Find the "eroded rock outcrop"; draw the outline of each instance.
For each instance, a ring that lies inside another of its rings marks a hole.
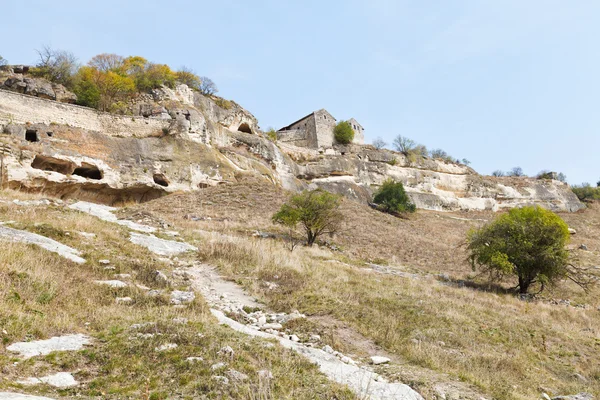
[[[134,98],[128,106],[131,115],[116,115],[0,89],[0,136],[3,151],[2,186],[21,190],[45,192],[63,198],[72,197],[109,204],[150,200],[171,192],[200,190],[208,186],[238,182],[248,177],[261,179],[289,190],[320,187],[362,202],[369,202],[375,189],[387,178],[402,181],[417,207],[436,210],[495,210],[527,204],[538,204],[556,211],[575,211],[583,207],[567,185],[558,181],[523,178],[497,178],[481,176],[467,166],[421,157],[410,160],[398,153],[362,145],[335,146],[321,151],[298,147],[285,143],[274,143],[261,132],[255,117],[236,103],[213,97],[207,97],[191,90],[184,84],[171,89],[164,87]]]

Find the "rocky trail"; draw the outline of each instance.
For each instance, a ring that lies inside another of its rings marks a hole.
[[[346,385],[361,398],[377,399],[422,400],[422,396],[405,384],[388,382],[368,365],[363,365],[327,346],[318,349],[319,337],[314,337],[302,344],[297,335],[282,332],[282,324],[292,319],[305,317],[296,311],[290,314],[268,312],[254,299],[246,294],[241,287],[220,277],[214,267],[194,261],[182,261],[177,258],[171,260],[178,263],[172,278],[187,282],[193,291],[173,290],[170,295],[172,305],[181,307],[195,298],[194,290],[203,295],[211,308],[211,312],[220,322],[239,332],[252,336],[277,341],[284,347],[297,352],[319,366],[321,372],[334,381]],[[78,201],[69,208],[93,215],[105,221],[115,223],[131,229],[130,241],[144,247],[160,256],[173,257],[197,248],[185,242],[159,238],[153,234],[165,233],[170,236],[178,236],[174,231],[163,232],[154,227],[127,220],[118,219],[114,214],[116,208]],[[57,351],[76,351],[92,341],[85,335],[67,335],[43,341],[15,343],[7,347],[9,351],[17,353],[24,359]],[[0,238],[12,240],[26,240],[52,251],[61,250],[59,254],[71,259],[79,252],[39,235],[0,226]],[[49,384],[58,387],[70,387],[78,384],[70,373],[65,372],[41,377],[28,377],[16,382],[25,385]],[[43,397],[28,396],[15,393],[0,393],[0,399],[48,399]],[[113,287],[124,287],[132,284],[119,279],[95,282]],[[372,357],[372,364],[388,363],[390,358],[382,357]],[[117,302],[127,303],[126,299],[116,298]],[[154,295],[153,290],[148,290],[148,295]],[[100,260],[107,265],[109,260]],[[236,315],[236,321],[229,316]]]

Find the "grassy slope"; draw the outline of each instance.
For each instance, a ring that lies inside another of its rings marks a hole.
[[[241,185],[210,188],[193,195],[179,195],[157,200],[139,207],[187,228],[189,237],[207,236],[202,231],[214,230],[238,237],[212,235],[210,245],[202,246],[201,257],[219,265],[227,275],[240,282],[276,310],[289,311],[295,308],[309,314],[330,316],[348,324],[363,335],[397,356],[408,366],[416,365],[445,373],[476,386],[482,391],[499,399],[526,399],[538,396],[541,389],[556,394],[588,391],[600,395],[600,370],[596,355],[600,345],[600,322],[598,318],[598,291],[587,294],[564,282],[555,288],[552,295],[587,304],[586,309],[552,305],[545,302],[523,302],[509,295],[443,285],[432,278],[412,279],[381,275],[364,270],[363,260],[386,261],[406,271],[446,273],[458,278],[468,278],[472,273],[464,259],[466,255],[460,246],[469,228],[493,217],[492,213],[469,213],[453,214],[421,212],[407,220],[396,219],[348,201],[342,206],[347,218],[346,230],[330,241],[343,248],[341,253],[301,248],[290,254],[280,241],[255,239],[250,236],[254,229],[277,231],[268,220],[287,195],[270,186]],[[600,214],[595,207],[583,213],[564,215],[565,219],[579,231],[573,242],[585,242],[591,250],[600,248],[597,227],[600,223]],[[598,262],[598,253],[574,251],[588,265]],[[190,221],[189,215],[212,218],[208,221]],[[270,290],[264,281],[278,283],[278,289]],[[427,387],[427,381],[413,383]],[[402,376],[402,366],[397,373]]]
[[[6,203],[0,205],[0,221],[13,220],[18,227],[46,235],[83,251],[88,263],[81,266],[34,246],[2,243],[0,253],[0,390],[35,392],[55,397],[98,396],[105,398],[239,398],[243,399],[354,398],[348,391],[326,380],[313,365],[294,353],[236,333],[216,323],[202,299],[198,299],[189,307],[180,309],[170,306],[167,295],[152,299],[136,289],[110,289],[93,285],[92,280],[111,279],[113,272],[107,272],[97,260],[110,259],[117,268],[116,273],[131,273],[139,283],[161,289],[150,278],[150,272],[158,268],[166,272],[171,269],[146,250],[129,243],[126,229],[62,207],[21,207]],[[43,339],[67,333],[86,333],[94,338],[94,345],[81,352],[53,354],[21,361],[6,351],[4,346],[17,341]],[[48,387],[25,388],[13,383],[17,379],[54,373],[61,371],[75,372],[75,377],[83,383],[79,388],[59,390]],[[250,379],[224,386],[211,377],[224,374],[224,370],[212,371],[210,366],[220,361],[228,362],[228,367],[247,374]],[[154,321],[157,326],[141,329],[141,333],[161,333],[151,339],[133,339],[137,332],[130,329],[131,324]],[[235,358],[224,360],[217,352],[227,344],[235,350]],[[155,352],[154,348],[165,343],[176,343],[180,347],[170,352]],[[116,305],[115,298],[129,295],[134,298],[134,305]],[[274,380],[259,379],[258,371],[263,369],[271,370]],[[205,361],[191,365],[185,359],[191,356],[201,356]],[[79,231],[97,234],[95,239],[82,238]],[[173,318],[188,318],[189,324],[175,324]],[[3,198],[22,195],[3,192]]]

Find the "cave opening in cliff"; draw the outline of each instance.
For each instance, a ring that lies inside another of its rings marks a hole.
[[[74,168],[74,165],[71,161],[58,159],[57,158],[39,155],[36,155],[31,165],[32,168],[38,169],[46,171],[57,172],[66,175],[71,174]]]
[[[159,185],[164,187],[168,187],[169,186],[169,182],[165,175],[156,173],[158,174],[156,174],[153,175],[153,179],[155,183]]]
[[[85,178],[96,180],[101,180],[103,177],[102,171],[94,165],[86,163],[82,163],[80,167],[75,168],[72,174],[75,175],[81,176]]]
[[[25,139],[30,142],[39,142],[39,137],[37,131],[38,130],[27,129],[25,135]]]
[[[252,133],[252,131],[248,123],[242,123],[238,128],[238,130],[239,132]]]

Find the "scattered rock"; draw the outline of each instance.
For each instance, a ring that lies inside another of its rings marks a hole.
[[[12,344],[6,348],[9,351],[19,353],[23,357],[27,359],[36,356],[49,354],[55,351],[77,351],[82,349],[86,345],[91,343],[90,337],[82,334],[74,334],[57,337],[53,337],[47,340],[43,340],[28,342],[21,342]]]
[[[128,286],[128,284],[124,282],[117,280],[98,280],[94,281],[96,284],[108,286],[112,288],[124,288]]]
[[[211,378],[225,385],[228,385],[229,383],[229,379],[227,377],[221,376],[214,376]]]
[[[220,362],[212,365],[211,366],[211,370],[215,371],[226,367],[227,365],[226,363]]]
[[[259,369],[258,374],[259,379],[270,380],[274,378],[274,377],[271,371],[267,370],[260,370]]]
[[[288,336],[288,339],[294,342],[299,342],[300,340],[298,336],[293,334]]]
[[[167,276],[162,272],[158,270],[155,270],[153,274],[154,281],[158,282],[156,283],[167,285],[169,282],[169,280]]]
[[[221,348],[218,353],[219,355],[224,356],[230,358],[230,359],[234,357],[235,353],[233,349],[229,346],[225,346]]]
[[[587,245],[583,244],[582,243],[579,247],[580,251],[581,250],[587,251],[588,249]]]
[[[117,297],[115,300],[117,304],[119,304],[128,305],[133,303],[133,299],[130,297]]]
[[[187,362],[192,363],[202,362],[204,361],[202,357],[193,356],[191,357],[187,357],[186,360]]]
[[[171,256],[190,251],[198,251],[196,247],[184,242],[180,242],[162,239],[155,236],[142,234],[135,232],[130,232],[130,241],[135,244],[148,248],[153,253],[164,256]]]
[[[106,259],[101,259],[103,260],[98,260],[98,263],[104,265],[108,265],[110,264],[110,260]]]
[[[319,342],[321,339],[320,335],[316,334],[312,334],[311,336],[310,334],[310,341],[313,342]]]
[[[166,343],[168,344],[164,344],[155,348],[155,351],[159,352],[168,351],[175,349],[179,346],[178,345],[174,343]]]
[[[87,261],[80,256],[81,252],[44,236],[3,226],[0,226],[0,238],[13,242],[19,242],[23,243],[34,244],[44,249],[55,253],[78,264],[82,264]]]
[[[588,393],[583,392],[578,394],[572,395],[554,397],[553,396],[552,400],[594,400],[594,396]]]
[[[248,375],[232,369],[231,369],[226,372],[227,376],[234,381],[241,382],[245,381],[249,379]]]
[[[568,230],[571,235],[575,235],[577,232],[576,230],[572,228],[568,228]]]
[[[371,362],[372,364],[377,365],[389,363],[391,361],[389,358],[381,356],[372,356],[371,358],[370,356]]]
[[[32,377],[22,380],[17,381],[17,383],[25,385],[30,385],[47,384],[58,388],[62,388],[73,387],[79,385],[79,382],[75,380],[71,373],[65,372],[60,372],[55,374],[39,378]]]
[[[186,318],[178,317],[172,320],[173,323],[180,325],[185,325],[190,321]]]
[[[283,328],[282,324],[278,323],[268,323],[261,326],[261,329],[265,330],[269,329],[276,330],[280,330]]]
[[[171,293],[171,303],[177,305],[193,302],[195,298],[195,296],[194,292],[179,291],[177,290]]]
[[[122,279],[130,279],[132,278],[131,274],[115,274],[115,278]]]
[[[0,392],[0,399],[3,400],[54,400],[52,399],[47,397],[35,396],[17,393],[4,392]]]

